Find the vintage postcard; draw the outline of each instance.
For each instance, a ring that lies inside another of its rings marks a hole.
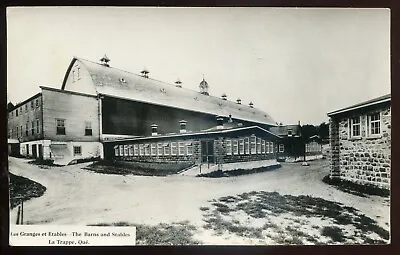
[[[7,7],[7,123],[10,202],[10,246],[205,245],[254,245],[387,244],[391,243],[390,222],[391,147],[390,30],[390,9],[322,8],[168,8],[110,7]]]

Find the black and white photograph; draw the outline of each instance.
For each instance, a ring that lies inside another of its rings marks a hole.
[[[391,112],[390,9],[374,8],[168,7],[7,7],[7,136],[10,203],[10,245],[67,246],[142,245],[379,245],[391,243]]]

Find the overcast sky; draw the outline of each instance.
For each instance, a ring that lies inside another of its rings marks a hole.
[[[16,8],[7,10],[7,77],[8,99],[15,103],[22,101],[40,91],[39,85],[59,88],[71,59],[76,56],[97,62],[106,53],[111,60],[110,66],[137,73],[145,67],[149,70],[152,78],[172,83],[178,78],[182,80],[183,86],[196,90],[204,75],[210,87],[210,94],[218,96],[225,92],[230,100],[240,97],[245,105],[252,101],[256,107],[268,112],[276,121],[294,125],[299,120],[304,124],[319,124],[328,120],[326,113],[362,101],[390,93],[390,11],[386,9],[306,9],[284,8],[130,8],[59,7],[55,8]]]

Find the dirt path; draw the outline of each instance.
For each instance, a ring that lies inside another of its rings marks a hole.
[[[40,183],[48,189],[42,197],[30,200],[25,205],[24,217],[29,224],[94,224],[104,222],[111,223],[120,221],[145,224],[169,223],[188,220],[192,224],[199,226],[204,224],[200,207],[208,205],[211,199],[253,191],[275,191],[281,194],[302,195],[310,195],[341,203],[356,208],[377,221],[380,226],[388,228],[386,224],[389,220],[389,204],[380,197],[370,197],[364,198],[345,193],[323,183],[322,178],[329,172],[326,161],[315,161],[308,167],[303,167],[298,164],[285,164],[279,169],[257,174],[226,178],[199,178],[188,176],[177,176],[159,177],[106,175],[80,169],[88,163],[63,167],[53,167],[46,169],[42,169],[35,165],[28,164],[26,159],[9,158],[10,172],[26,177]],[[11,213],[11,221],[15,219],[15,209]]]

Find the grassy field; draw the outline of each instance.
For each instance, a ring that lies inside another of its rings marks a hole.
[[[32,198],[39,197],[43,195],[46,190],[46,187],[36,182],[30,180],[26,178],[9,173],[10,179],[10,199],[11,209],[16,207],[19,203],[22,199],[22,201],[26,201]]]

